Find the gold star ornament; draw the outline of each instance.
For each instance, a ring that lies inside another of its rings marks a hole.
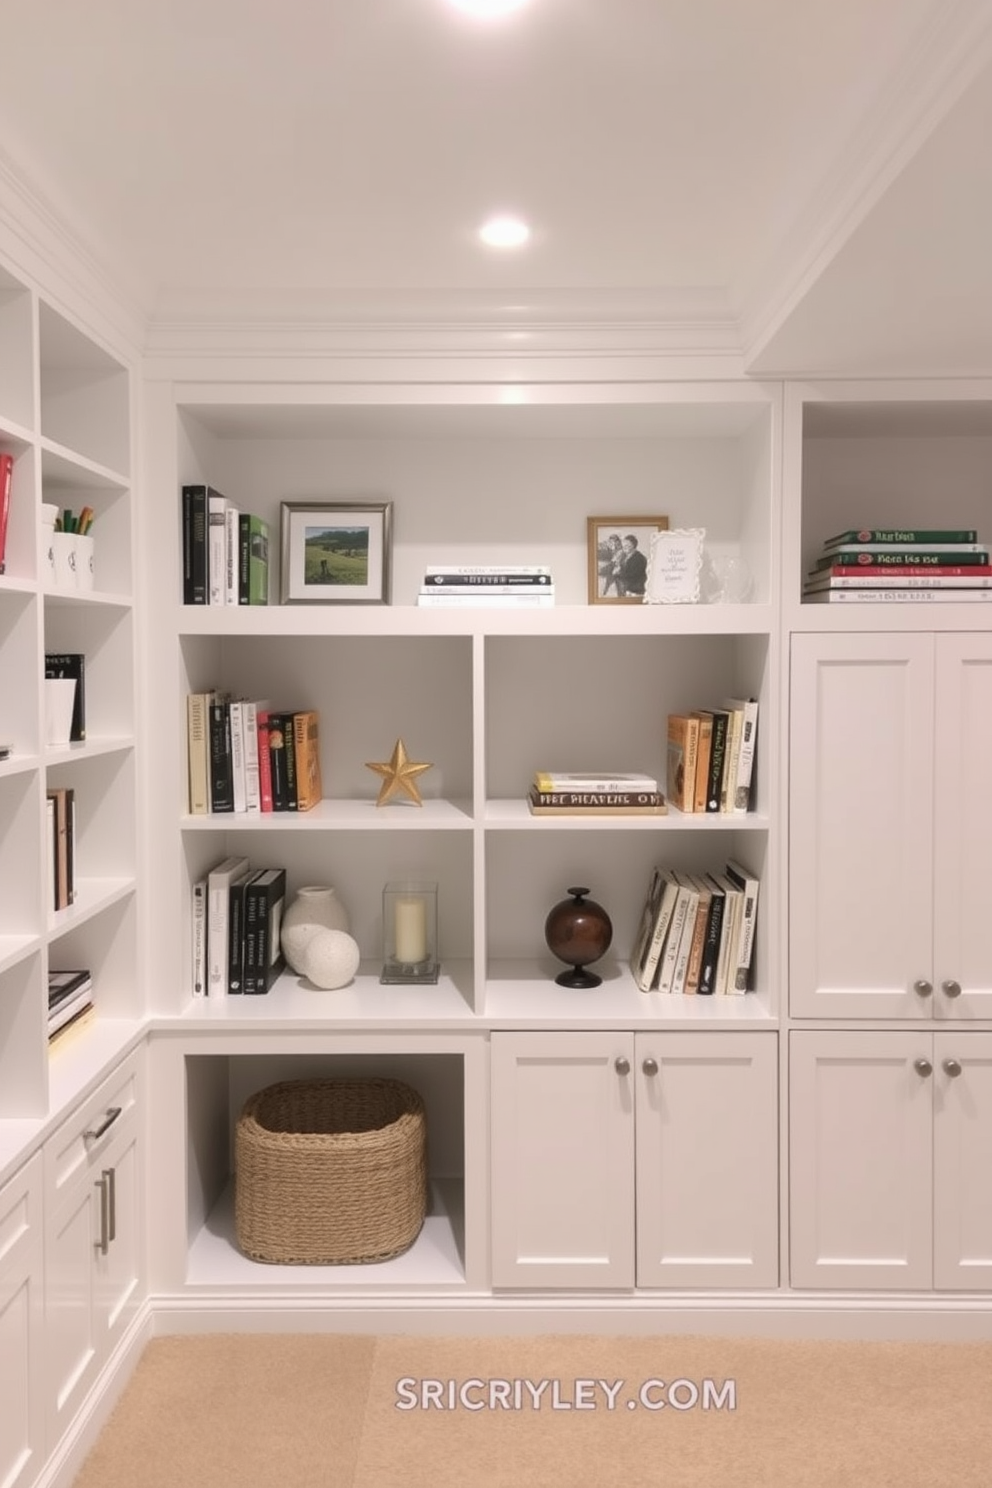
[[[385,805],[398,793],[403,793],[418,806],[423,805],[416,777],[434,766],[429,762],[410,762],[402,739],[397,739],[390,761],[384,762],[367,762],[366,767],[384,778],[376,802],[377,807]]]

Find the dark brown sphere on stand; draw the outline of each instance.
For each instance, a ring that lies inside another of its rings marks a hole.
[[[601,985],[602,977],[584,968],[605,954],[612,942],[612,923],[605,909],[587,896],[590,891],[582,886],[566,890],[572,897],[557,904],[548,914],[545,926],[545,936],[548,947],[559,960],[566,962],[571,969],[561,973],[554,979],[558,985],[575,988],[591,988]]]

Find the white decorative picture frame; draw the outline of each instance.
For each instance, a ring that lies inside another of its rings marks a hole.
[[[651,537],[647,579],[644,602],[649,604],[696,603],[700,602],[700,581],[706,532],[703,528],[660,530]]]

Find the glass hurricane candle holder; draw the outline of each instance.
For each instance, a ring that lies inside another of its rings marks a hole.
[[[419,882],[388,882],[383,889],[383,967],[379,982],[385,984],[428,984],[437,982],[440,968],[437,953],[437,883]]]

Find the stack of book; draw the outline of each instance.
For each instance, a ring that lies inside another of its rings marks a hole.
[[[418,605],[433,607],[490,606],[499,608],[528,607],[552,607],[555,601],[554,584],[550,568],[542,565],[503,565],[437,565],[427,567],[418,596]]]
[[[225,692],[212,691],[187,695],[187,731],[189,810],[194,815],[234,813],[301,812],[310,810],[322,800],[319,715],[317,709],[278,710],[263,700],[233,699]]]
[[[88,969],[72,970],[50,970],[48,974],[48,1036],[50,1044],[59,1035],[93,1017],[92,977]]]
[[[269,527],[261,517],[242,511],[215,489],[206,484],[188,484],[182,489],[183,559],[183,599],[185,604],[238,605],[268,604],[269,584]]]
[[[659,866],[654,869],[630,961],[631,973],[640,991],[690,995],[740,995],[752,989],[753,956],[759,882],[755,875],[733,858],[726,863],[724,871],[696,873]]]
[[[258,995],[267,993],[285,965],[281,947],[281,923],[286,894],[286,870],[282,867],[252,868],[246,856],[231,855],[218,863],[192,886],[192,984],[194,997],[220,997],[235,994]]]
[[[807,602],[859,603],[992,601],[992,566],[989,546],[979,540],[976,529],[955,529],[851,529],[828,539],[804,583],[803,596]]]
[[[535,772],[527,800],[532,815],[551,817],[569,815],[586,817],[595,816],[663,815],[668,813],[664,795],[660,790],[657,779],[646,774],[632,773],[606,774],[557,773]]]
[[[754,698],[726,698],[717,707],[668,715],[666,785],[669,802],[681,812],[744,815],[751,809],[754,796],[758,704]]]

